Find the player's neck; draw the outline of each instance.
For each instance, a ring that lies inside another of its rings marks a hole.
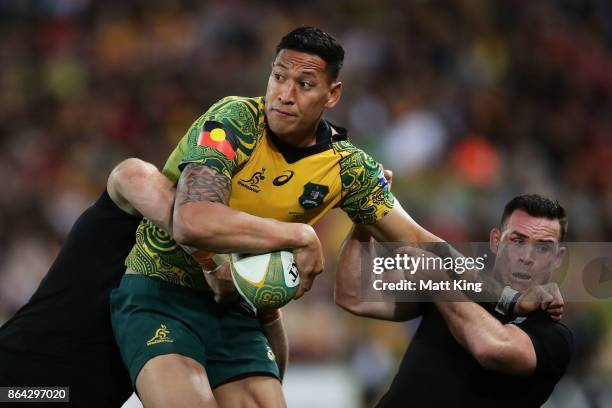
[[[297,147],[307,147],[315,145],[318,141],[314,132],[309,132],[309,133],[279,135],[275,135],[286,144],[290,146]]]

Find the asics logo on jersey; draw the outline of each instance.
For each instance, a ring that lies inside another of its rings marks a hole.
[[[240,179],[238,184],[252,191],[257,193],[260,191],[260,187],[258,185],[261,181],[265,179],[264,172],[265,174],[265,168],[263,168],[259,171],[255,171],[249,179]]]
[[[285,170],[280,176],[276,177],[273,181],[273,185],[276,186],[281,186],[285,184],[290,181],[294,174],[294,171],[290,170]]]
[[[155,334],[151,339],[146,342],[147,346],[149,346],[160,343],[172,343],[174,340],[168,336],[170,332],[165,324],[161,324],[160,326],[161,327],[156,330]]]

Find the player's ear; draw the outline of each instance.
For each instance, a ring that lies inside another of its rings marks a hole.
[[[490,232],[490,240],[489,242],[490,246],[490,250],[495,254],[497,254],[501,237],[502,234],[500,229],[496,228],[493,228]]]
[[[554,269],[556,269],[560,267],[563,261],[565,255],[567,251],[567,247],[565,246],[560,246],[556,255],[556,257],[554,263]]]
[[[325,105],[325,108],[332,108],[336,106],[340,100],[343,85],[341,81],[336,81],[331,84],[327,102]]]

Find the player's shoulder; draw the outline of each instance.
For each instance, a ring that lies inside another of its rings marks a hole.
[[[539,310],[525,317],[516,319],[512,322],[528,334],[532,339],[536,337],[543,341],[549,341],[556,344],[559,348],[564,349],[571,353],[573,350],[573,334],[569,327],[562,323],[552,320],[546,312]]]
[[[263,114],[264,108],[264,98],[262,97],[227,96],[212,104],[208,112],[214,112],[223,111],[227,113],[237,112],[248,113],[254,116],[259,116]]]
[[[369,224],[377,221],[384,217],[393,207],[394,199],[388,187],[388,183],[384,176],[383,167],[369,154],[351,143],[348,138],[342,138],[331,142],[336,152],[342,156],[339,162],[342,191],[342,198],[340,206],[355,223]]]
[[[355,172],[370,174],[375,175],[377,178],[381,170],[381,166],[372,156],[362,149],[356,146],[346,137],[339,137],[332,139],[332,146],[337,153],[341,156],[340,162],[341,174],[345,174]]]
[[[560,322],[552,322],[551,330],[556,333],[556,335],[563,339],[564,342],[570,352],[573,351],[573,347],[574,343],[573,334],[570,328],[564,324]]]
[[[202,117],[202,126],[205,127],[207,122],[212,122],[209,126],[223,126],[225,130],[234,135],[243,147],[249,147],[245,150],[251,151],[255,144],[262,134],[265,126],[264,103],[263,97],[255,97],[227,96],[214,103]]]

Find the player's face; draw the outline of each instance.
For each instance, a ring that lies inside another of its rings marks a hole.
[[[326,70],[326,62],[319,56],[292,50],[281,50],[274,61],[266,92],[265,112],[269,127],[275,134],[292,144],[300,146],[308,145],[312,140],[316,127],[324,109],[333,107],[339,102],[342,86],[341,82],[333,82]]]
[[[517,210],[509,217],[503,230],[495,229],[491,231],[490,242],[492,251],[496,253],[494,272],[496,278],[505,286],[510,286],[515,289],[522,292],[535,285],[541,285],[547,283],[550,279],[552,272],[559,267],[566,249],[560,246],[559,240],[561,228],[558,220],[551,220],[546,218],[534,217],[521,210]]]

